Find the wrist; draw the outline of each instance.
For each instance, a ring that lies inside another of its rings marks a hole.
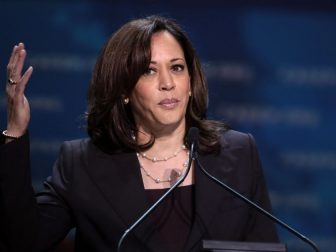
[[[25,134],[22,134],[14,133],[7,131],[9,130],[4,130],[2,133],[2,134],[6,139],[7,141],[7,139],[12,140],[18,139],[19,138],[23,135]]]

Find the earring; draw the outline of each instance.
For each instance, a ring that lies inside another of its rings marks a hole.
[[[189,91],[189,95],[191,98],[192,94],[191,91]]]
[[[129,102],[129,98],[124,98],[123,101],[126,106]]]

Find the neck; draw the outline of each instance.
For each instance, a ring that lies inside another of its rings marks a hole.
[[[158,132],[152,133],[155,138],[155,141],[152,147],[148,150],[145,152],[155,155],[164,156],[169,155],[179,149],[184,143],[185,127],[184,129],[184,127],[185,126],[174,129],[173,131],[168,132],[167,130],[165,131]],[[139,143],[145,143],[149,141],[151,135],[145,131],[140,129],[137,138]]]

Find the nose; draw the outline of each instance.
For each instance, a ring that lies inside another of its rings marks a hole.
[[[169,71],[163,71],[162,73],[161,71],[159,82],[160,80],[159,87],[160,91],[169,91],[174,89],[175,87],[175,85],[174,80]]]

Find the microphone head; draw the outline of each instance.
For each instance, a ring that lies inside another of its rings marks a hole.
[[[194,150],[197,150],[198,146],[199,130],[197,127],[191,127],[188,132],[187,141],[189,147],[193,146],[192,145],[193,143],[194,147]]]

